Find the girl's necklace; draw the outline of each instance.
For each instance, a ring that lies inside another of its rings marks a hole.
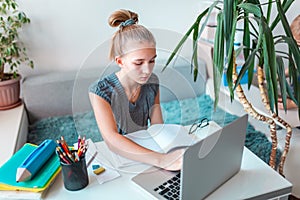
[[[128,93],[127,99],[128,97],[129,102],[133,102],[131,103],[135,102],[136,99],[135,99],[141,87],[139,84],[135,89],[134,92],[130,92],[131,91],[127,90],[128,91],[127,93],[125,88],[124,91],[125,89],[126,96]],[[116,72],[116,76],[117,76],[119,80],[121,80],[120,76],[121,78],[120,72]],[[124,85],[123,87],[124,88]]]
[[[139,85],[131,95],[129,99],[130,102],[135,102],[137,94],[138,94],[140,87]]]

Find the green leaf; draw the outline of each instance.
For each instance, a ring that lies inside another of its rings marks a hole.
[[[298,73],[300,73],[300,68],[299,70],[300,62],[299,64],[300,55],[300,51],[296,42],[293,37],[291,37],[281,36],[282,40],[287,44],[288,44],[290,54],[290,58],[289,61],[291,62],[295,62],[296,66],[295,65],[291,65],[295,68],[294,69],[298,69]],[[291,58],[295,57],[294,58],[294,59]],[[297,65],[297,68],[296,67]]]
[[[274,30],[275,26],[276,27],[280,20],[280,13],[286,13],[287,11],[290,7],[294,1],[295,0],[287,0],[282,2],[284,3],[281,6],[280,2],[276,1],[278,4],[279,2],[281,9],[282,7],[281,11],[278,10],[278,14],[272,23],[270,27],[271,30]],[[277,9],[278,9],[278,5],[277,4]]]
[[[6,50],[6,56],[10,56],[11,54],[11,49],[8,47]]]
[[[293,36],[291,31],[290,28],[289,24],[285,15],[285,12],[283,8],[282,7],[281,3],[278,1],[276,1],[276,2],[278,13],[279,16],[283,26],[285,32],[288,37],[292,37]]]
[[[34,64],[33,61],[31,61],[30,60],[29,65],[32,69],[34,68]]]
[[[224,16],[224,30],[226,46],[226,53],[228,56],[230,49],[230,38],[233,32],[232,33],[233,27],[233,22],[234,14],[236,11],[236,1],[234,0],[224,0],[224,10],[223,8]]]
[[[202,31],[203,33],[205,27],[206,27],[208,20],[213,10],[219,2],[220,1],[216,1],[212,4],[210,4],[212,5],[208,7],[208,10],[206,14],[207,16],[200,29],[198,34],[198,38],[197,39],[199,39],[199,38],[202,34]],[[201,21],[200,19],[199,22]]]
[[[270,105],[272,112],[274,109],[274,96],[272,92],[273,91],[273,87],[271,79],[270,70],[270,69],[271,68],[267,67],[262,68],[264,69],[265,75],[265,79],[267,87],[267,92],[269,100]]]
[[[260,50],[260,54],[262,54],[261,52],[261,48],[263,41],[264,32],[263,25],[263,19],[261,18],[259,22],[259,33],[257,43],[254,45],[256,45],[256,49],[259,49]],[[258,65],[262,67],[263,67],[263,56],[260,56],[259,58]]]
[[[243,52],[245,60],[247,60],[248,56],[249,56],[250,42],[250,32],[249,23],[248,14],[246,11],[244,14],[244,27],[243,42],[243,46],[247,48],[243,48]]]
[[[286,103],[287,95],[286,86],[287,88],[286,83],[285,70],[284,63],[282,57],[278,56],[277,55],[276,60],[277,66],[278,80],[280,88],[280,92],[283,103],[284,109],[286,112]]]
[[[235,86],[233,90],[235,90],[237,86],[240,82],[243,76],[246,74],[246,73],[248,69],[248,77],[250,72],[249,68],[250,68],[252,64],[253,66],[255,56],[257,52],[257,49],[255,49],[250,55],[243,65],[238,75],[238,78],[237,78]],[[253,69],[252,70],[253,72]]]
[[[292,90],[290,85],[289,84],[285,78],[286,86],[286,90],[289,97],[289,98],[293,100],[293,102],[294,102],[299,105],[300,104],[296,103],[300,101],[297,101],[295,97],[294,96],[293,90]]]
[[[231,99],[232,101],[234,97],[233,84],[232,76],[233,74],[233,67],[235,64],[233,60],[234,56],[233,51],[234,53],[234,46],[235,34],[231,34],[230,37],[230,38],[227,44],[229,44],[229,49],[227,57],[228,60],[226,76],[227,81],[230,94]],[[236,31],[236,26],[237,22],[238,12],[236,11],[233,16],[232,23],[233,21],[232,28],[232,33],[235,33]]]
[[[192,26],[188,31],[183,37],[177,45],[171,54],[166,63],[163,69],[161,70],[164,71],[165,69],[173,59],[186,40],[192,31],[194,27]]]
[[[252,82],[255,72],[254,67],[255,63],[254,62],[255,55],[253,55],[253,62],[249,64],[248,71],[248,89],[249,91],[252,83]],[[251,57],[250,59],[252,59]]]
[[[269,0],[268,5],[267,11],[267,15],[266,20],[267,20],[267,24],[269,24],[271,14],[272,8],[272,4],[273,0]]]
[[[197,26],[203,17],[204,16],[206,15],[209,9],[208,7],[207,9],[206,9],[198,16],[196,21],[194,23],[185,34],[178,44],[177,45],[171,54],[162,70],[163,72],[165,69],[173,59],[174,57],[182,46],[189,36],[194,29],[195,26]]]
[[[209,8],[207,14],[206,14],[207,16],[199,31],[198,32],[199,26],[201,19],[200,20],[196,20],[194,29],[193,40],[193,47],[192,62],[190,63],[194,63],[194,77],[194,81],[196,81],[198,73],[198,57],[197,59],[198,53],[198,40],[202,33],[207,23],[212,11],[214,8],[219,2],[220,1],[215,1]],[[196,22],[198,22],[198,25],[196,25]],[[193,66],[191,66],[192,67],[193,69]]]
[[[217,26],[215,36],[215,40],[213,52],[213,70],[214,88],[214,92],[215,96],[214,107],[216,109],[219,99],[219,95],[221,80],[224,68],[224,29],[223,18],[223,14],[221,11],[217,16]]]
[[[264,66],[263,66],[269,74],[269,76],[267,82],[268,87],[270,91],[268,91],[271,109],[274,113],[274,106],[275,104],[276,113],[278,113],[278,104],[277,106],[278,101],[277,82],[277,72],[276,59],[273,35],[264,17],[262,17],[262,26],[264,31],[263,40],[263,50]]]
[[[11,5],[14,10],[17,9],[17,4],[16,3],[12,3]]]
[[[297,70],[294,64],[296,64],[293,61],[289,63],[289,75],[291,80],[290,82],[293,88],[293,92],[290,88],[291,87],[287,87],[287,92],[289,96],[298,106],[299,108],[300,96],[300,88],[299,83],[300,85],[299,79],[300,75]],[[298,114],[299,116],[299,111]]]
[[[199,24],[197,24],[196,26],[195,24],[193,35],[193,50],[194,48],[193,52],[192,61],[194,61],[190,63],[193,63],[194,67],[194,81],[196,81],[198,73],[198,52],[197,54],[198,47],[197,49],[198,45],[198,34]]]
[[[245,10],[245,12],[249,13],[253,13],[255,16],[260,17],[261,17],[262,12],[259,6],[251,3],[242,3],[237,6],[240,8],[241,8]]]

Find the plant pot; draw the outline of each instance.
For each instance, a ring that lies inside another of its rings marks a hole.
[[[17,78],[16,78],[3,81],[0,82],[0,110],[5,110],[13,108],[21,104],[21,101],[19,97],[20,95],[20,81],[21,77],[19,74]]]

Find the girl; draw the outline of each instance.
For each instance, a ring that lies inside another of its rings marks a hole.
[[[113,27],[119,27],[113,36],[111,42],[110,57],[121,69],[117,72],[109,75],[101,79],[90,86],[89,95],[99,129],[105,142],[111,150],[120,155],[130,159],[149,164],[168,170],[177,170],[181,169],[183,149],[164,154],[152,151],[137,144],[123,136],[126,134],[148,128],[148,121],[152,124],[163,123],[162,114],[160,106],[159,91],[159,81],[157,76],[152,73],[154,67],[156,55],[156,43],[154,37],[150,31],[144,27],[138,24],[138,15],[128,10],[120,10],[113,13],[109,18],[109,25]]]

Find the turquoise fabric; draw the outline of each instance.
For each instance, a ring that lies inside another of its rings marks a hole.
[[[86,135],[87,138],[91,138],[94,142],[103,140],[100,134],[92,111],[86,113],[79,114],[72,116],[64,116],[47,118],[39,121],[29,127],[28,142],[39,144],[46,139],[50,138],[55,140],[60,138],[62,134],[69,145],[71,145],[76,142],[78,135]],[[208,95],[203,95],[196,98],[172,101],[164,103],[161,103],[162,110],[165,123],[170,123],[186,125],[191,124],[205,117],[216,122],[221,126],[224,126],[238,117],[230,114],[219,108],[214,110],[213,105],[213,101]],[[268,163],[271,149],[271,143],[263,133],[256,131],[252,125],[248,123],[245,145],[248,148],[265,162]],[[277,149],[277,165],[282,153]]]

